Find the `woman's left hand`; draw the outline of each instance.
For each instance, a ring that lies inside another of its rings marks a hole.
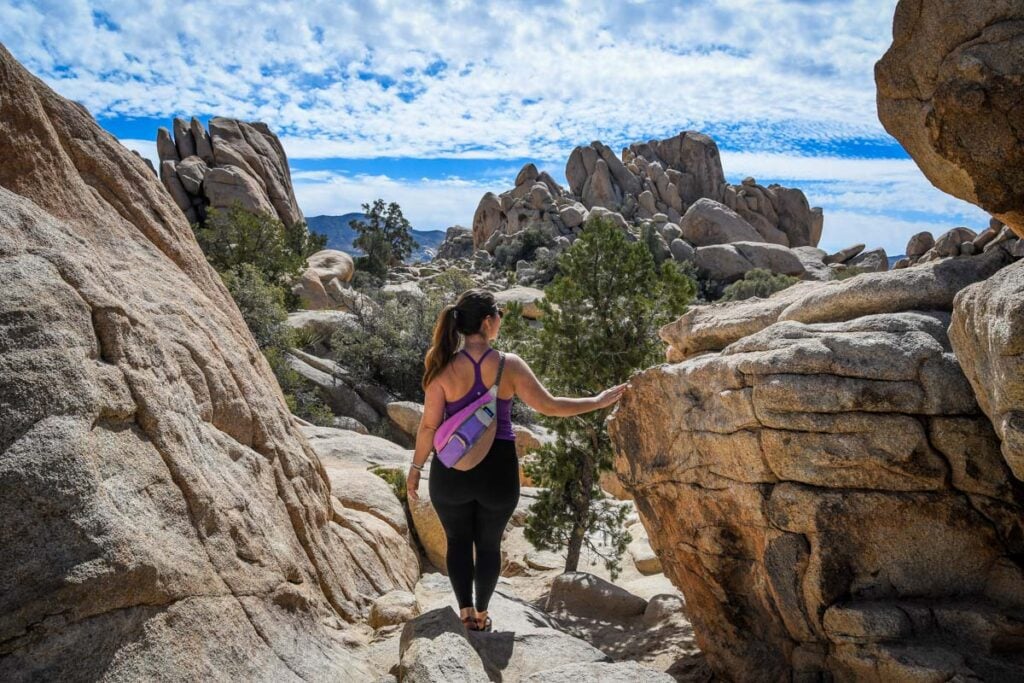
[[[407,498],[412,501],[417,502],[419,501],[418,490],[420,479],[420,470],[410,466],[409,472],[407,476],[406,486],[407,488]]]

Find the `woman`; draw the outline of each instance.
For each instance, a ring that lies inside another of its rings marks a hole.
[[[446,568],[459,605],[462,621],[469,629],[491,631],[491,620],[486,612],[500,572],[500,545],[502,534],[517,505],[520,496],[519,467],[510,417],[512,397],[517,395],[529,406],[543,415],[565,417],[608,407],[619,399],[626,385],[620,384],[590,398],[554,398],[537,379],[527,364],[515,354],[507,353],[497,394],[497,429],[492,447],[479,462],[466,469],[461,459],[452,469],[434,457],[429,480],[430,498],[444,528],[447,540]],[[434,327],[433,344],[426,354],[424,378],[425,402],[407,482],[408,498],[417,501],[420,471],[433,449],[433,435],[443,421],[489,389],[498,377],[499,354],[489,345],[499,334],[503,312],[497,308],[493,293],[479,289],[465,291],[454,304],[443,308]],[[475,582],[475,605],[471,592]],[[472,558],[475,544],[476,566]],[[464,345],[459,353],[460,336]]]

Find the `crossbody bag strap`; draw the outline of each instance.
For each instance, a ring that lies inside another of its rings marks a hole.
[[[499,365],[496,379],[493,386],[496,388],[500,385],[500,382],[502,377],[504,364],[505,360],[505,355],[503,351],[499,351]]]

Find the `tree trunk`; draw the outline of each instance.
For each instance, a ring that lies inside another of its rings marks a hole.
[[[582,547],[586,530],[586,523],[589,517],[590,507],[590,493],[594,480],[594,461],[591,454],[585,453],[581,459],[581,466],[579,486],[573,497],[573,526],[570,536],[566,561],[565,571],[577,571]]]

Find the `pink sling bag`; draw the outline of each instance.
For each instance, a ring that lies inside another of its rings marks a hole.
[[[499,351],[499,363],[497,377],[491,388],[469,404],[446,419],[435,432],[433,442],[437,456],[445,466],[450,468],[467,454],[477,449],[489,450],[493,442],[497,427],[497,394],[502,375],[505,357],[504,353]]]

